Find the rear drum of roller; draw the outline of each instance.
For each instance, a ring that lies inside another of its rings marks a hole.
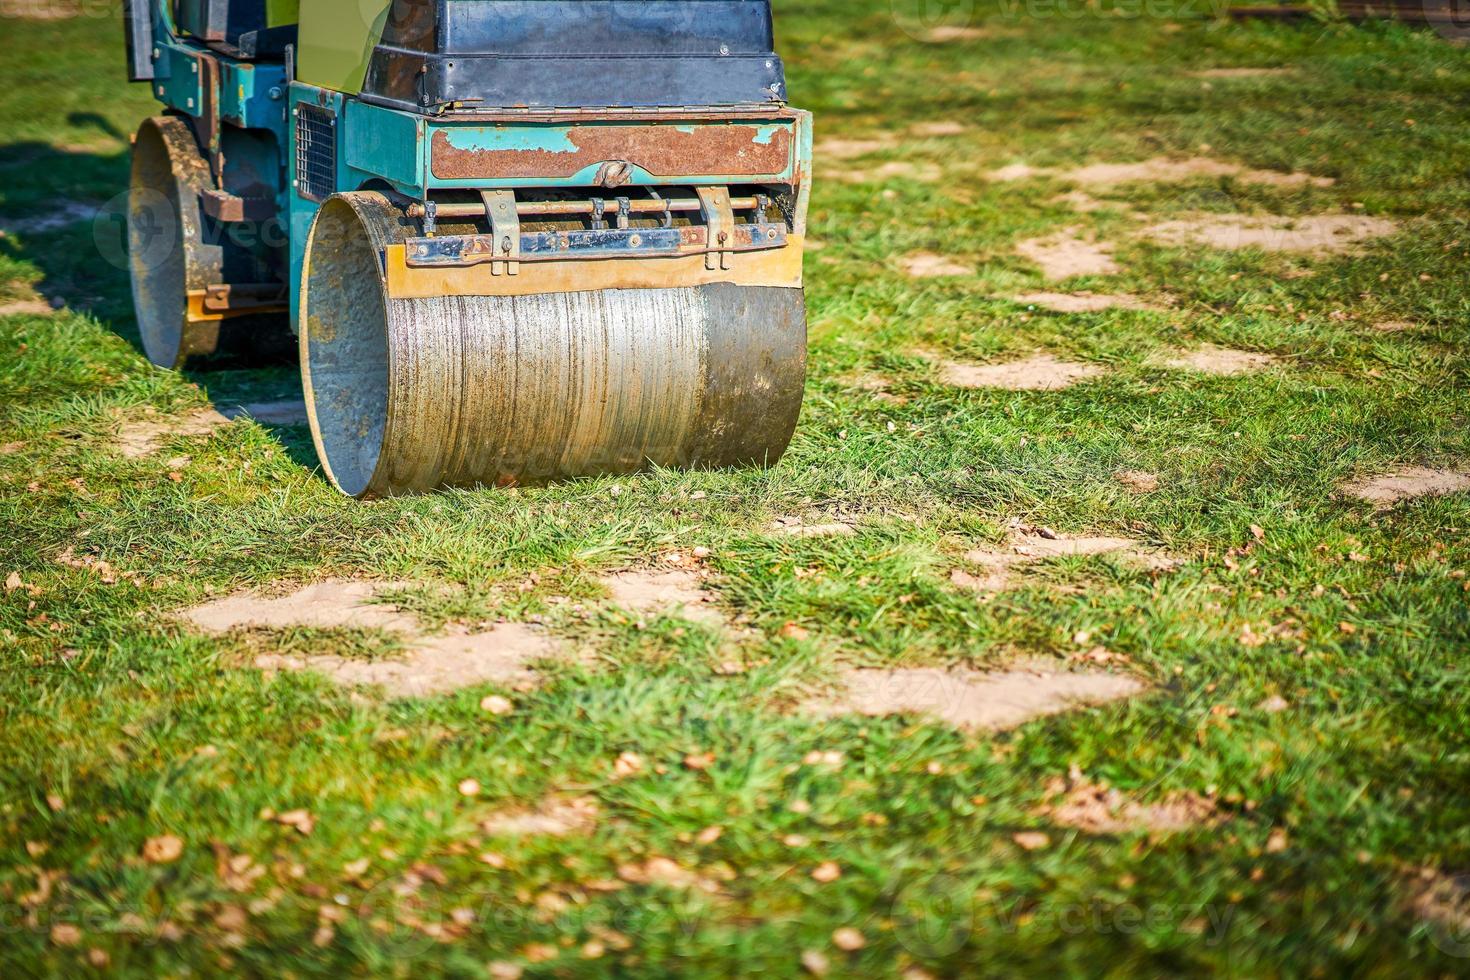
[[[717,284],[657,289],[617,289],[510,296],[450,296],[421,299],[388,298],[378,262],[378,249],[411,233],[411,228],[381,195],[361,192],[336,196],[325,203],[309,240],[302,299],[300,354],[310,420],[320,459],[333,483],[350,496],[378,496],[452,486],[529,483],[586,475],[627,472],[649,465],[716,467],[773,463],[784,451],[799,413],[805,369],[805,321],[801,289]]]
[[[291,352],[289,323],[280,313],[234,315],[226,319],[190,317],[188,293],[232,281],[264,281],[268,262],[234,239],[261,241],[260,228],[247,228],[248,234],[234,236],[202,212],[199,195],[217,186],[188,121],[175,115],[145,119],[136,134],[132,151],[128,208],[128,257],[134,309],[144,353],[152,363],[165,368],[182,367],[191,360],[220,355],[239,361],[276,360]]]

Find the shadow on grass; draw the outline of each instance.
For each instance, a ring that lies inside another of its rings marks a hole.
[[[0,188],[4,234],[0,236],[0,277],[26,277],[27,267],[41,274],[33,287],[45,298],[92,317],[127,342],[142,358],[144,354],[132,307],[126,248],[126,194],[130,165],[126,136],[96,113],[72,113],[70,123],[96,127],[107,142],[100,148],[61,148],[36,141],[0,145]],[[261,415],[251,408],[276,406],[273,416],[256,419],[279,441],[292,460],[312,470],[318,465],[306,421],[293,421],[280,409],[303,398],[293,349],[281,349],[265,357],[234,354],[191,361],[181,373],[200,387],[215,405],[228,414],[243,407],[248,414]]]

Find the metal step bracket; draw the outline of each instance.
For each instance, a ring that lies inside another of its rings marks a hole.
[[[727,189],[719,186],[703,186],[695,188],[707,229],[707,247],[711,250],[705,253],[705,266],[707,270],[729,270],[729,259],[728,250],[735,222],[733,209]]]
[[[505,261],[491,261],[491,275],[501,275],[502,267],[507,275],[519,275],[519,259],[521,252],[521,238],[519,218],[513,190],[482,190],[480,194],[490,226],[496,254],[503,257]]]

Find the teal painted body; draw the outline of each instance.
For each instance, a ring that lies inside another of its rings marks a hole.
[[[389,191],[411,201],[428,202],[438,193],[581,187],[584,197],[616,199],[622,188],[692,187],[696,185],[781,185],[799,193],[802,214],[812,149],[809,117],[777,103],[688,112],[657,110],[634,113],[589,109],[522,114],[467,112],[436,115],[374,104],[355,96],[290,80],[285,63],[235,58],[177,32],[166,3],[154,3],[150,85],[156,98],[172,112],[188,117],[222,191],[256,208],[244,220],[221,220],[214,232],[248,240],[262,267],[281,280],[295,324],[306,239],[320,204],[332,193],[372,188]],[[620,168],[615,183],[606,179],[603,169],[612,162]],[[723,166],[731,160],[745,161],[741,168]]]

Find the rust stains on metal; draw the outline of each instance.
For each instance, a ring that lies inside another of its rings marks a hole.
[[[654,125],[573,125],[566,132],[570,150],[526,149],[468,149],[455,146],[447,129],[434,132],[431,148],[431,170],[440,179],[530,178],[567,178],[590,166],[615,161],[631,163],[656,177],[711,174],[750,176],[782,174],[790,164],[792,136],[788,130],[750,125],[697,125],[681,127]],[[763,143],[756,140],[761,135],[768,137]]]

